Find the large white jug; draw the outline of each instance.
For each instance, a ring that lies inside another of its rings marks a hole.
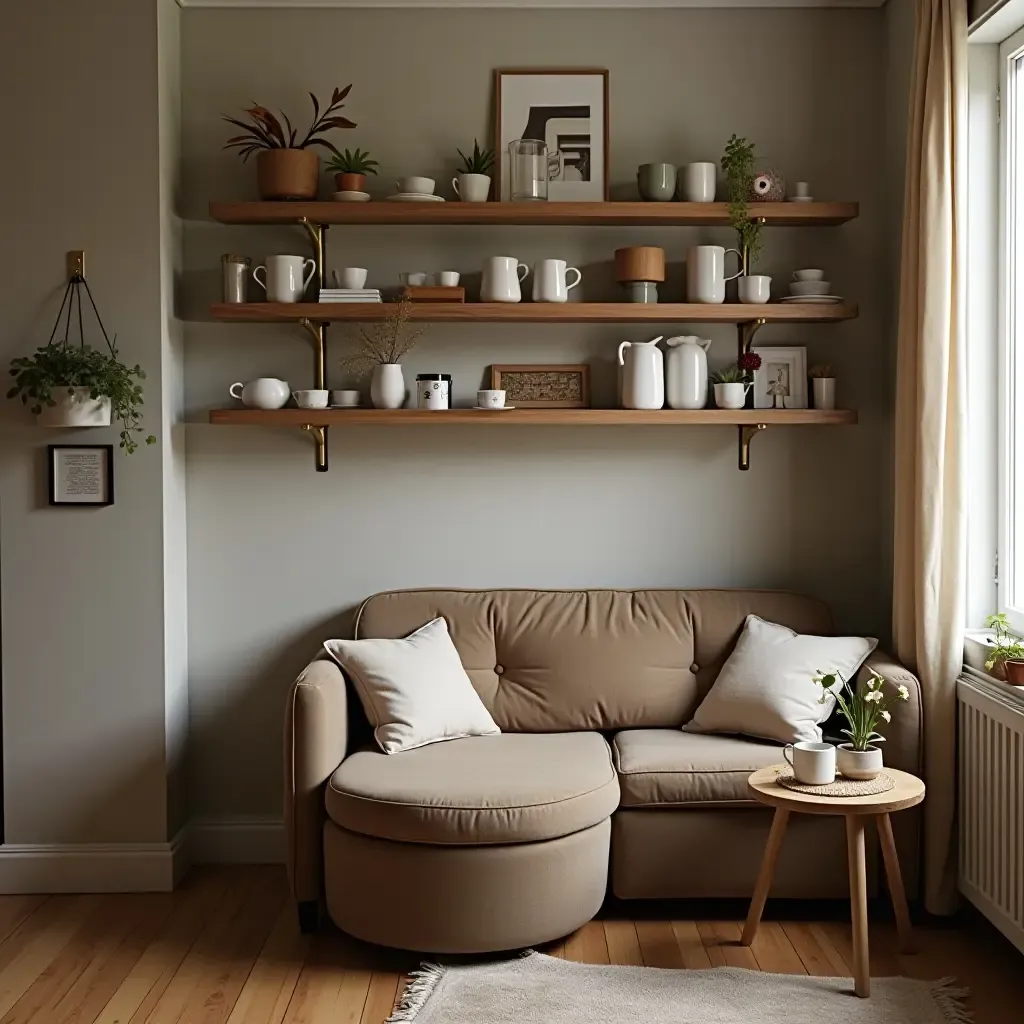
[[[618,362],[622,373],[621,401],[624,408],[643,410],[661,409],[664,405],[664,364],[662,351],[656,345],[663,339],[661,335],[648,342],[622,342],[618,349]]]
[[[673,409],[688,410],[702,410],[707,403],[708,389],[708,366],[706,353],[711,344],[711,340],[703,340],[695,336],[681,336],[666,339],[668,350],[666,361],[666,389],[668,406]]]

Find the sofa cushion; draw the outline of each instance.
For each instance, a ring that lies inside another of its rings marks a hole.
[[[783,747],[729,736],[693,734],[667,729],[621,731],[614,737],[613,744],[623,807],[659,807],[741,803],[758,804],[749,794],[746,780],[754,770],[783,761]]]
[[[331,778],[326,793],[327,813],[337,825],[360,834],[399,841],[438,844],[474,845],[528,842],[563,836],[597,824],[612,814],[618,804],[619,789],[608,743],[597,733],[541,734],[507,734],[459,739],[389,755],[373,750],[358,751],[342,762]]]

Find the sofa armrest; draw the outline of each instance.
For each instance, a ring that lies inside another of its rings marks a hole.
[[[884,747],[885,763],[894,768],[920,776],[922,771],[923,714],[920,683],[916,676],[890,655],[876,650],[866,661],[857,676],[858,690],[866,685],[871,670],[884,678],[888,686],[906,685],[910,699],[892,706],[892,721],[878,729],[886,740]]]
[[[346,755],[348,742],[347,700],[345,679],[340,668],[331,660],[319,659],[309,664],[292,684],[287,699],[284,738],[284,811],[288,876],[295,898],[300,902],[320,899],[323,881],[323,827],[326,815],[324,792],[325,784]]]

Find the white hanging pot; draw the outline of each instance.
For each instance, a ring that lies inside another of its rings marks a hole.
[[[44,405],[37,418],[39,425],[51,427],[102,427],[111,425],[111,403],[109,398],[103,397],[96,399],[90,398],[90,387],[75,387],[71,391],[64,385],[53,388],[52,398],[56,402],[55,406]]]
[[[402,368],[400,364],[379,364],[374,366],[371,377],[370,392],[373,407],[380,409],[398,409],[402,407],[406,399],[406,390]]]
[[[837,768],[842,775],[848,778],[858,780],[869,780],[875,778],[883,768],[883,755],[880,747],[870,746],[864,751],[855,751],[850,744],[843,744],[838,747],[837,754]]]

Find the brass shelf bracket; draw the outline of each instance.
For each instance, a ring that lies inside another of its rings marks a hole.
[[[327,225],[311,223],[305,216],[297,222],[304,227],[311,241],[314,251],[314,258],[316,265],[315,283],[318,292],[324,285]]]
[[[309,332],[312,338],[314,346],[314,388],[320,390],[325,389],[326,371],[326,325],[321,322],[315,322],[303,317],[298,323]]]
[[[748,471],[750,467],[750,447],[752,439],[760,432],[766,429],[766,424],[762,423],[754,425],[739,426],[739,470],[744,471]]]
[[[327,427],[313,424],[304,424],[302,427],[303,430],[310,433],[314,440],[316,447],[316,472],[328,472]]]
[[[741,357],[750,351],[755,336],[758,330],[766,324],[767,320],[764,318],[759,318],[754,320],[741,323],[738,326],[738,355]]]

